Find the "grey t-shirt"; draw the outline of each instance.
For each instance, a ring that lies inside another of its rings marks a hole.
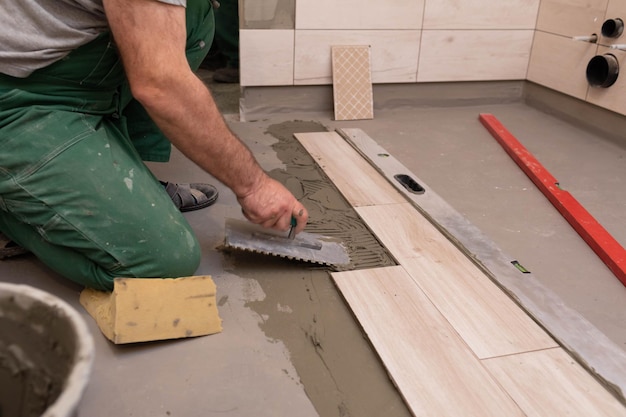
[[[0,72],[17,77],[26,77],[36,70],[47,66],[63,58],[73,50],[89,42],[108,29],[108,25],[101,0],[0,0]],[[186,0],[155,0],[163,3],[186,6]]]

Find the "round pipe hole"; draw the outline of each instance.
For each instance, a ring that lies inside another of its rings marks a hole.
[[[589,62],[586,71],[586,76],[589,84],[594,87],[608,88],[616,82],[619,74],[619,63],[616,57],[611,54],[594,56]]]
[[[604,22],[602,26],[601,31],[602,35],[609,38],[618,38],[623,33],[624,27],[624,23],[622,19],[618,18],[614,19],[609,19]]]

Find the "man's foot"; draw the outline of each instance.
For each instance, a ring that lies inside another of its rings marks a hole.
[[[226,68],[221,68],[215,71],[213,75],[213,81],[220,83],[239,83],[240,78],[239,73],[239,68],[224,67]]]
[[[192,183],[190,184],[181,184],[166,182],[161,182],[174,204],[181,212],[185,212],[197,210],[210,206],[218,199],[218,192],[216,188],[209,184]]]
[[[25,254],[29,252],[27,249],[21,247],[4,235],[4,234],[0,232],[0,260],[17,256]]]

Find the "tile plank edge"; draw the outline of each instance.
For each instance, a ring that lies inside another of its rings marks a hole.
[[[520,280],[520,271],[511,264],[512,258],[506,254],[487,236],[439,196],[422,181],[360,129],[356,128],[343,128],[336,131],[413,204],[415,208],[450,240],[551,335],[589,372],[593,375],[626,406],[626,353],[579,313],[566,305],[555,293],[544,286],[532,273],[526,274]],[[393,176],[398,173],[408,174],[426,190],[423,194],[411,194]],[[395,172],[388,172],[391,167],[397,168]],[[386,157],[376,159],[379,154]]]

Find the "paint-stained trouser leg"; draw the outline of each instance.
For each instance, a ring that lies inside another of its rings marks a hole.
[[[215,11],[216,31],[215,39],[220,51],[227,59],[227,67],[232,68],[239,68],[239,25],[238,0],[221,0],[219,8]]]
[[[103,36],[90,44],[76,51],[66,59],[23,80],[0,75],[0,230],[19,244],[29,249],[48,266],[75,282],[97,289],[111,290],[114,277],[172,277],[192,275],[200,262],[199,245],[188,223],[174,206],[162,187],[143,163],[126,127],[134,120],[121,116],[123,103],[120,98],[124,79],[120,64],[108,36]],[[204,41],[207,52],[211,40],[198,38],[189,40],[194,49]],[[199,32],[212,37],[212,29]]]
[[[71,112],[35,108],[24,112],[19,121],[0,128],[0,145],[22,160],[7,164],[2,156],[2,163],[0,229],[17,242],[30,250],[54,270],[79,283],[98,289],[112,289],[112,279],[119,276],[142,277],[167,277],[193,274],[199,261],[198,247],[192,230],[124,136],[106,121],[95,122],[98,117]]]

